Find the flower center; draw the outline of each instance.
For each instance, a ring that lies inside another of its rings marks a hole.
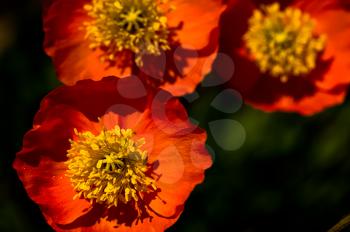
[[[92,20],[84,23],[86,30],[86,37],[91,41],[90,46],[91,49],[100,48],[106,52],[101,58],[102,61],[115,61],[115,54],[124,50],[129,50],[135,54],[135,60],[138,65],[142,65],[142,54],[160,55],[161,51],[170,49],[168,41],[169,32],[167,26],[167,19],[159,6],[167,0],[154,1],[156,0],[92,0],[93,3],[83,6]]]
[[[85,132],[81,133],[76,130],[77,140],[71,140],[71,147],[67,153],[68,160],[66,163],[68,167],[67,174],[71,181],[77,194],[74,197],[74,199],[82,197],[90,201],[90,203],[99,203],[107,205],[108,207],[115,206],[120,202],[127,203],[132,200],[137,201],[141,198],[143,193],[147,193],[156,190],[155,181],[146,174],[147,168],[146,164],[147,160],[147,152],[140,149],[144,142],[144,138],[137,141],[133,141],[134,132],[130,129],[121,129],[117,126],[111,130],[102,130],[100,134],[96,136],[89,132]]]
[[[298,76],[307,74],[315,68],[318,54],[324,49],[326,40],[325,35],[316,36],[314,33],[315,23],[309,15],[300,11],[299,9],[288,7],[282,12],[278,3],[275,3],[271,5],[263,6],[261,10],[255,10],[249,21],[249,31],[243,36],[249,51],[253,56],[260,70],[265,73],[269,73],[271,76],[280,78],[281,82],[286,82],[290,76]]]

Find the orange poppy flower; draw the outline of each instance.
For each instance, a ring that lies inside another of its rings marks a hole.
[[[347,1],[335,0],[320,1],[312,0],[287,0],[283,1],[253,0],[240,1],[232,0],[227,10],[221,18],[220,50],[230,55],[235,63],[235,73],[230,82],[232,86],[242,93],[246,101],[255,107],[267,111],[276,111],[297,112],[304,115],[310,115],[322,111],[324,108],[339,104],[343,102],[350,79],[350,62],[348,58],[350,54],[350,18],[349,5]]]
[[[192,92],[196,86],[210,70],[210,64],[215,57],[218,45],[218,23],[219,17],[224,7],[219,0],[156,0],[74,0],[46,0],[44,8],[44,21],[45,41],[44,46],[47,53],[52,58],[60,79],[64,84],[73,85],[76,81],[84,79],[92,79],[97,80],[102,76],[108,76],[112,75],[120,77],[128,76],[132,73],[139,76],[148,79],[149,84],[159,86],[177,96]]]
[[[137,78],[122,78],[108,77],[100,81],[84,80],[73,86],[64,86],[53,91],[42,101],[40,109],[35,118],[33,128],[25,136],[22,150],[17,154],[14,166],[29,195],[40,207],[49,225],[57,231],[126,231],[163,231],[176,222],[184,208],[184,203],[195,186],[204,179],[204,170],[210,166],[212,161],[205,147],[206,133],[190,123],[184,107],[167,92],[147,93]]]

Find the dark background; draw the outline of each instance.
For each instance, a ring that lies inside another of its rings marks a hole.
[[[223,151],[214,141],[211,134],[207,144],[215,151],[213,167],[207,171],[205,182],[194,190],[186,204],[184,213],[170,231],[244,231],[248,232],[261,231],[325,231],[350,212],[350,153],[350,101],[312,117],[302,117],[295,114],[273,113],[266,113],[244,106],[236,113],[226,114],[210,106],[214,98],[219,94],[223,86],[208,88],[198,88],[199,99],[191,103],[183,99],[193,119],[199,121],[202,127],[209,129],[208,123],[215,120],[232,119],[242,124],[246,133],[246,140],[242,147],[234,151]],[[33,116],[38,109],[40,101],[49,91],[60,85],[56,78],[50,59],[44,53],[42,47],[43,35],[39,0],[0,0],[0,99],[1,103],[0,164],[0,231],[52,231],[45,221],[37,205],[29,199],[12,166],[16,151],[20,149],[24,133],[31,128]],[[222,137],[234,140],[241,136],[233,131],[222,131]]]

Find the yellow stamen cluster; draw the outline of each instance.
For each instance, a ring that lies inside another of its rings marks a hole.
[[[91,4],[85,5],[84,8],[92,19],[91,21],[85,22],[86,32],[86,37],[91,40],[90,47],[92,49],[100,48],[106,52],[101,58],[101,61],[115,61],[115,54],[124,50],[129,50],[135,54],[135,60],[138,65],[142,65],[142,54],[160,55],[161,51],[170,49],[168,41],[169,32],[167,26],[167,19],[160,8],[160,4],[165,4],[165,0],[92,0]]]
[[[249,31],[243,36],[249,51],[255,59],[258,66],[263,73],[267,72],[274,77],[279,77],[283,83],[291,76],[298,76],[307,74],[315,68],[318,54],[324,49],[326,39],[324,35],[318,36],[314,34],[315,23],[309,15],[296,8],[287,7],[284,11],[281,11],[278,2],[271,5],[263,6],[261,10],[255,10],[249,21]]]
[[[117,126],[111,130],[102,130],[100,134],[96,136],[89,132],[85,132],[81,133],[76,130],[77,139],[71,141],[71,147],[68,151],[67,157],[69,158],[66,163],[68,167],[67,174],[71,181],[77,193],[74,198],[78,198],[82,197],[88,200],[93,204],[94,202],[104,204],[108,207],[115,206],[120,202],[127,203],[132,200],[137,201],[142,197],[142,194],[156,190],[155,181],[150,177],[146,175],[147,168],[146,164],[147,160],[147,153],[140,148],[144,143],[144,139],[133,141],[134,132],[130,129],[121,129]]]

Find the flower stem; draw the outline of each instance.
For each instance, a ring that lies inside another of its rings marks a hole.
[[[350,214],[346,216],[342,219],[335,225],[330,229],[329,228],[328,232],[339,232],[341,231],[350,225]]]

